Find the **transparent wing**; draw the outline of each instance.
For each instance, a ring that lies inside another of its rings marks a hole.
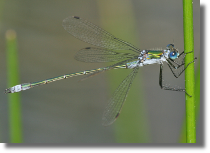
[[[116,119],[119,115],[126,98],[127,94],[134,79],[138,71],[138,67],[135,67],[131,73],[127,76],[115,91],[112,97],[109,101],[107,106],[104,112],[102,120],[102,124],[105,126],[112,124]]]
[[[112,62],[116,61],[123,60],[130,58],[132,58],[136,55],[128,53],[121,53],[115,52],[111,50],[103,48],[89,47],[79,50],[75,56],[75,59],[79,61],[86,62]]]
[[[83,41],[99,47],[116,50],[131,50],[138,53],[141,51],[136,47],[129,43],[118,38],[117,38],[111,34],[97,26],[88,21],[76,16],[72,16],[74,17],[69,17],[63,20],[63,26],[66,31],[67,31],[75,37]]]

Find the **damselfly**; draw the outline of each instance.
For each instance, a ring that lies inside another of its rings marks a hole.
[[[77,76],[83,75],[87,75],[85,78],[113,69],[133,69],[131,73],[126,77],[115,91],[112,97],[109,101],[103,115],[103,125],[109,125],[113,123],[119,115],[126,98],[127,94],[134,79],[137,73],[139,68],[145,65],[154,64],[160,64],[159,84],[161,89],[168,90],[185,92],[189,96],[184,89],[176,88],[171,87],[163,84],[162,77],[163,62],[166,62],[175,77],[177,78],[181,75],[191,62],[185,66],[184,59],[186,55],[183,51],[180,55],[178,52],[178,49],[174,48],[174,44],[168,44],[165,50],[155,49],[157,50],[141,50],[133,45],[127,42],[116,37],[104,30],[88,21],[76,16],[72,16],[74,17],[69,17],[63,20],[63,26],[65,30],[75,37],[83,41],[96,46],[97,47],[89,47],[82,49],[76,54],[75,59],[79,61],[86,62],[111,62],[115,61],[116,63],[110,66],[96,69],[82,71],[80,72],[68,74],[44,80],[37,82],[25,83],[14,86],[5,90],[5,93],[11,93],[18,92],[32,88],[40,85],[47,84],[51,82]],[[127,52],[132,50],[132,53]],[[126,49],[128,51],[125,53]]]

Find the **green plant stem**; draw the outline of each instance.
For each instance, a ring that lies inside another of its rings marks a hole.
[[[186,97],[186,142],[189,143],[196,143],[196,129],[195,110],[195,86],[194,67],[194,63],[191,63],[187,68],[185,71],[185,82],[186,92],[193,97],[189,97],[187,94]],[[183,14],[184,34],[184,47],[185,53],[192,52],[190,51],[194,51],[194,46],[193,27],[193,5],[192,0],[183,0]],[[187,54],[185,58],[185,66],[194,60],[194,52]]]
[[[200,111],[200,58],[197,58],[199,59],[195,61],[198,63],[196,70],[195,85],[195,111],[196,123],[198,122]],[[186,119],[185,117],[183,124],[182,130],[181,132],[180,143],[186,143]]]
[[[15,31],[11,30],[8,30],[6,33],[7,51],[7,73],[8,83],[8,87],[15,86],[13,85],[19,84],[18,64],[17,50],[16,35]],[[8,94],[9,110],[9,115],[10,133],[10,143],[21,143],[22,141],[21,121],[20,99],[20,93],[14,93],[12,94]]]

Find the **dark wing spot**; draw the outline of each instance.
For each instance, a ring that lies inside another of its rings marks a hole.
[[[81,18],[77,16],[73,16],[73,18],[78,19],[79,19]]]
[[[84,49],[91,49],[91,47],[87,47]]]
[[[115,116],[115,119],[119,117],[120,113],[116,113],[118,114]]]

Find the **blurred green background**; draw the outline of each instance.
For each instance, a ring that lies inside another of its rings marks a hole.
[[[83,63],[75,60],[73,55],[79,50],[90,45],[79,40],[68,34],[62,27],[62,20],[67,17],[74,15],[82,17],[103,28],[117,37],[127,41],[142,49],[165,48],[166,44],[173,43],[182,52],[184,48],[183,43],[183,24],[182,1],[170,0],[109,0],[105,1],[85,0],[58,1],[54,0],[49,1],[33,0],[28,1],[24,0],[1,0],[0,15],[0,131],[0,142],[10,142],[9,125],[8,98],[3,92],[7,88],[6,51],[6,45],[5,34],[7,30],[12,29],[16,31],[18,49],[20,81],[22,83],[38,81],[64,74],[77,72],[102,67],[108,65],[103,63]],[[161,90],[158,82],[159,78],[159,65],[143,66],[134,81],[120,116],[115,123],[107,127],[101,126],[101,120],[104,109],[108,100],[121,81],[129,74],[130,70],[113,70],[96,76],[82,82],[78,82],[81,77],[76,77],[42,86],[21,92],[21,105],[22,125],[23,143],[113,143],[117,142],[170,143],[178,143],[185,115],[185,93],[167,91]],[[199,1],[194,1],[194,40],[195,56],[199,58],[200,48],[200,6]],[[165,83],[180,87],[184,87],[184,75],[176,80],[165,63],[164,72],[164,79]],[[198,120],[197,135],[197,143],[201,138],[201,127]]]

